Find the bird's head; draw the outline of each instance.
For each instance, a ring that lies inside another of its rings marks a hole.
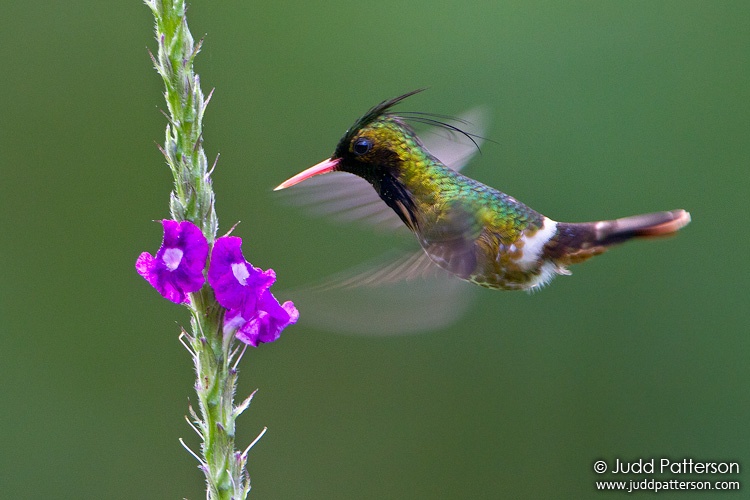
[[[390,112],[390,108],[406,98],[422,90],[420,89],[381,103],[371,109],[354,123],[340,140],[332,156],[283,182],[275,190],[287,188],[314,176],[335,171],[348,172],[359,176],[366,180],[379,190],[383,183],[400,177],[402,170],[425,159],[428,154],[410,127],[405,123],[404,119]]]

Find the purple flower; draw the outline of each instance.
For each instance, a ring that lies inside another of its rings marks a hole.
[[[255,313],[258,299],[275,282],[275,272],[270,269],[266,271],[255,267],[244,259],[241,249],[242,238],[228,236],[219,238],[215,241],[211,256],[208,274],[209,283],[214,290],[217,301],[226,309],[239,311],[244,317],[249,318]]]
[[[257,312],[249,319],[244,318],[237,310],[229,310],[225,316],[224,328],[225,332],[236,328],[236,338],[255,347],[262,343],[272,342],[279,338],[282,330],[286,327],[295,323],[300,316],[292,301],[287,301],[281,306],[270,290],[266,290],[259,299]]]
[[[165,298],[175,303],[188,303],[187,293],[198,291],[205,284],[204,270],[208,253],[208,244],[200,229],[189,221],[161,220],[164,231],[163,242],[155,257],[147,252],[142,253],[137,260],[135,266],[138,273],[145,279]]]
[[[224,332],[235,331],[239,340],[254,346],[276,340],[285,327],[296,322],[299,315],[292,302],[286,302],[281,306],[269,290],[275,279],[275,272],[271,269],[264,271],[247,262],[242,254],[240,238],[227,236],[216,240],[212,251],[208,274],[209,283],[214,290],[217,301],[228,310],[225,315]]]

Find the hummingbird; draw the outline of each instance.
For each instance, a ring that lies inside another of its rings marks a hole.
[[[281,183],[274,191],[288,188],[315,176],[335,172],[351,173],[369,183],[368,190],[379,198],[377,212],[390,211],[416,236],[421,251],[407,265],[391,266],[388,277],[403,277],[413,271],[423,273],[425,267],[437,267],[458,278],[490,289],[534,291],[544,286],[557,275],[569,275],[568,267],[605,252],[611,247],[632,239],[671,235],[690,222],[690,213],[681,209],[582,223],[558,222],[538,212],[511,196],[471,178],[450,167],[426,147],[406,121],[414,121],[441,126],[456,134],[462,134],[478,147],[478,136],[439,119],[446,117],[421,113],[394,113],[392,107],[423,89],[419,89],[380,103],[372,108],[354,123],[339,141],[332,156]]]

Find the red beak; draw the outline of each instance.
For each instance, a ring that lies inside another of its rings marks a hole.
[[[340,159],[329,158],[313,166],[290,178],[282,183],[273,190],[276,191],[287,188],[316,175],[328,173],[335,170],[339,163]]]

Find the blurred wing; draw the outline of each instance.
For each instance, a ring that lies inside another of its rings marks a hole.
[[[340,333],[377,336],[388,336],[424,332],[448,326],[458,320],[466,311],[474,296],[475,288],[444,271],[432,263],[422,250],[414,254],[382,257],[376,261],[338,274],[318,285],[284,292],[303,313],[298,323],[318,329]]]
[[[364,222],[381,229],[392,230],[405,229],[402,221],[379,197],[370,184],[358,176],[343,172],[333,172],[309,179],[291,189],[285,190],[280,193],[291,204],[305,207],[314,214],[328,216],[336,220],[346,222]],[[460,171],[477,152],[483,141],[481,134],[486,124],[486,114],[482,108],[475,108],[454,119],[462,130],[470,134],[474,141],[465,135],[445,127],[433,126],[419,136],[428,151],[452,169]]]
[[[333,172],[313,177],[294,187],[280,192],[288,203],[304,207],[313,214],[327,216],[335,220],[345,222],[364,222],[372,225],[379,229],[394,230],[405,227],[399,217],[383,202],[369,183],[356,175],[344,172]]]
[[[420,243],[425,253],[429,255],[430,260],[439,264],[439,267],[447,270],[451,273],[466,279],[474,272],[477,266],[477,246],[476,242],[483,229],[483,225],[476,212],[471,206],[456,200],[443,215],[439,224],[425,225],[418,234]]]
[[[488,124],[488,114],[485,107],[476,107],[465,112],[454,120],[458,126],[465,134],[443,127],[432,127],[418,135],[428,151],[445,165],[454,170],[459,171],[464,168],[478,151],[485,140],[483,136]]]

